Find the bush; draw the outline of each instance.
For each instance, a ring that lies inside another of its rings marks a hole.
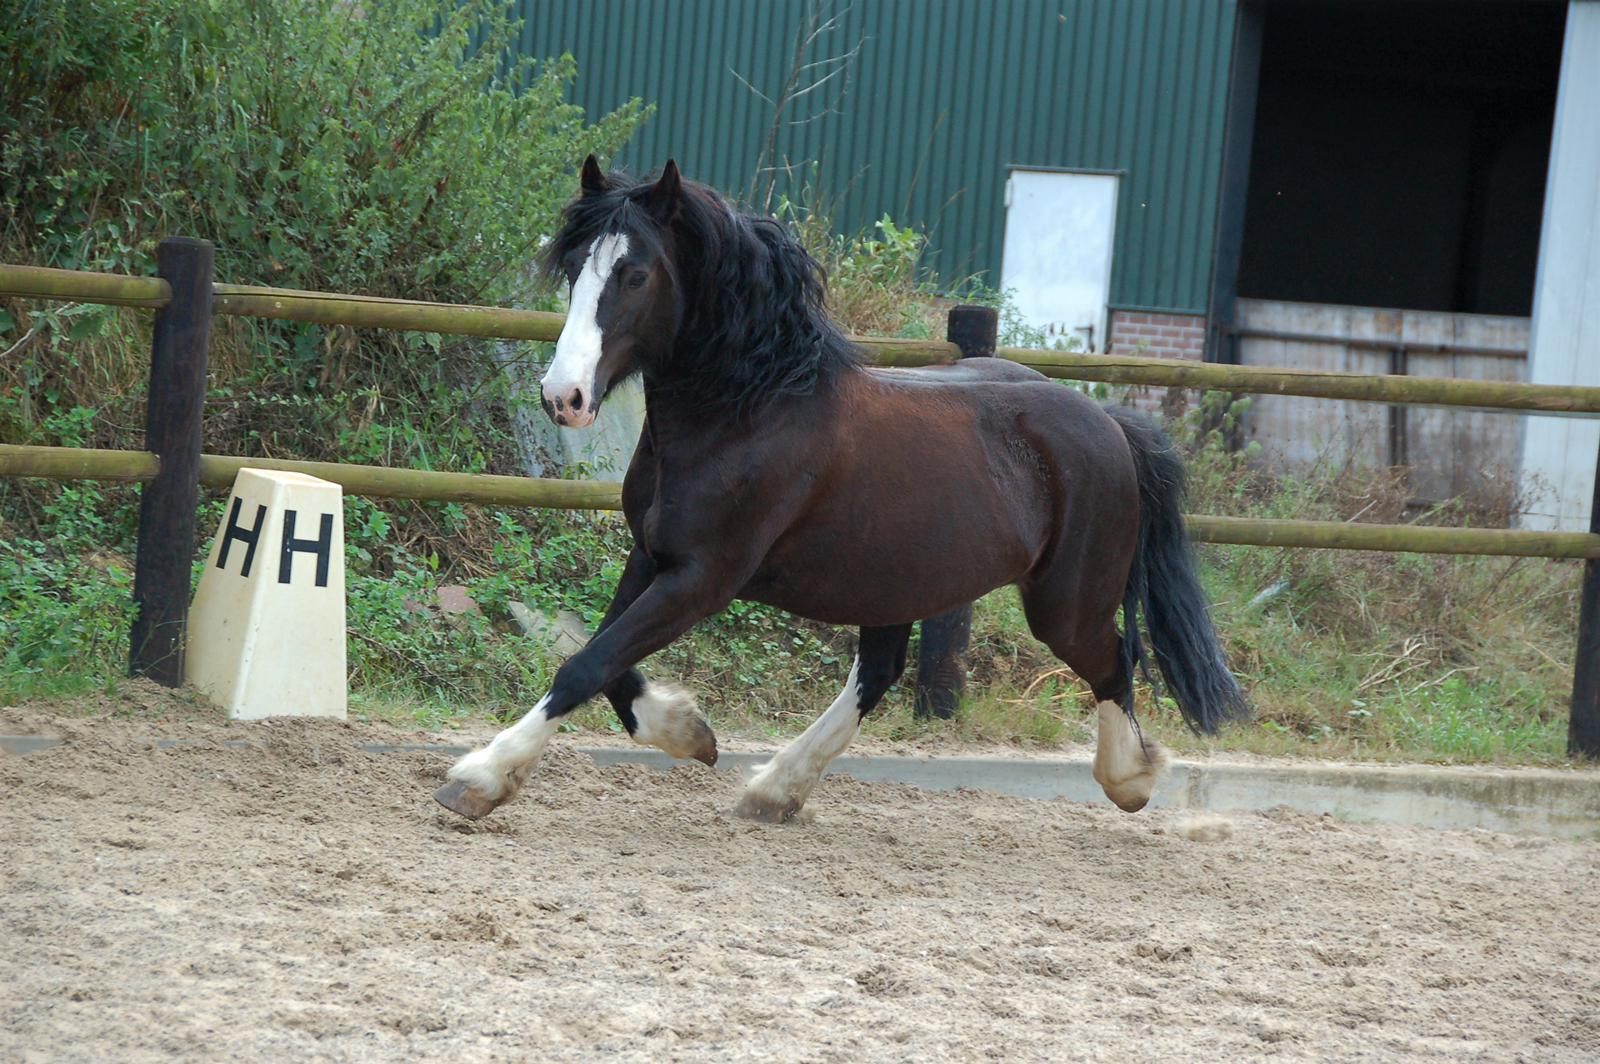
[[[149,273],[158,237],[184,233],[216,241],[219,280],[461,302],[527,300],[533,296],[525,267],[571,191],[573,174],[585,153],[616,151],[647,113],[637,100],[592,125],[563,97],[576,72],[570,57],[507,64],[502,58],[517,29],[509,4],[495,0],[424,0],[196,3],[186,0],[31,0],[0,31],[0,202],[11,208],[0,222],[0,256],[73,269]],[[362,409],[374,400],[454,416],[459,404],[440,387],[450,350],[439,337],[220,320],[213,355],[224,442],[246,445],[261,435],[261,417],[278,447],[328,452],[336,437],[376,433]],[[52,411],[84,407],[121,421],[143,383],[143,322],[104,308],[25,311],[14,303],[0,322],[0,343],[14,343],[27,325],[34,336],[0,372],[0,388],[12,401],[0,410],[0,438],[25,435]],[[230,401],[247,391],[252,412],[229,411]],[[352,440],[368,450],[393,447],[387,438]]]
[[[777,214],[827,273],[829,311],[850,333],[913,339],[943,337],[946,311],[958,302],[993,307],[999,313],[998,346],[1068,349],[1078,344],[1077,339],[1049,341],[1042,330],[1031,327],[1022,317],[1011,291],[995,288],[978,275],[944,280],[923,269],[922,259],[929,237],[912,226],[902,226],[886,214],[870,227],[853,234],[836,233],[831,209],[809,194],[798,199],[780,198]]]
[[[146,272],[152,267],[153,238],[175,232],[215,239],[222,279],[461,301],[526,295],[520,269],[569,193],[577,164],[588,151],[611,154],[646,114],[637,100],[590,126],[564,95],[576,72],[571,56],[506,65],[501,58],[518,28],[509,4],[492,0],[389,0],[376,6],[335,1],[202,3],[180,0],[32,0],[0,32],[0,88],[9,106],[0,112],[0,199],[15,208],[3,231],[6,249],[61,268]]]
[[[571,57],[505,62],[518,25],[506,0],[302,0],[20,0],[0,22],[0,261],[147,275],[159,237],[181,233],[215,241],[219,280],[458,302],[535,301],[526,267],[571,191],[584,154],[612,155],[649,112],[638,100],[592,123],[564,97],[576,73]],[[473,471],[504,466],[505,389],[478,346],[435,337],[218,317],[214,324],[206,425],[208,450]],[[126,585],[119,568],[90,564],[103,551],[130,553],[131,491],[0,481],[0,641],[14,692],[39,688],[25,676],[71,666],[109,680],[123,669]],[[148,311],[0,300],[0,441],[98,447],[140,447],[150,328]],[[391,603],[366,582],[447,580],[486,519],[451,507],[394,505],[378,512],[386,537],[352,534],[353,623],[389,619]],[[429,646],[380,653],[364,641],[351,655],[364,677],[409,655],[409,670]]]

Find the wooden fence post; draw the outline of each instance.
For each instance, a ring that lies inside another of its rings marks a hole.
[[[146,422],[146,448],[161,459],[158,474],[142,488],[134,582],[135,617],[131,633],[130,674],[143,675],[171,688],[183,683],[185,630],[188,611],[198,503],[202,419],[213,303],[214,248],[208,241],[167,237],[157,248],[157,274],[171,285],[171,301],[155,313]]]
[[[1585,562],[1581,596],[1573,690],[1570,708],[1568,755],[1600,759],[1600,560],[1591,559]],[[1600,532],[1600,457],[1598,455],[1589,532]]]
[[[948,719],[954,715],[965,689],[965,656],[970,640],[973,606],[967,604],[939,616],[921,621],[921,635],[914,694],[914,715],[918,718],[938,717]],[[960,305],[950,309],[947,320],[947,340],[961,348],[962,358],[993,357],[998,339],[998,311],[988,307]]]

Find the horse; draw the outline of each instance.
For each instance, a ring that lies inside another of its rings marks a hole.
[[[449,811],[477,820],[512,798],[525,783],[566,713],[603,692],[633,739],[679,758],[716,763],[716,738],[690,693],[641,676],[635,666],[738,598],[765,603],[814,621],[859,627],[859,647],[843,690],[817,721],[750,777],[734,812],[771,823],[790,820],[905,667],[911,626],[1009,584],[1018,587],[1029,630],[1088,685],[1097,701],[1098,733],[1092,773],[1112,802],[1131,813],[1147,805],[1166,760],[1165,750],[1142,734],[1134,714],[1134,677],[1153,658],[1186,723],[1205,734],[1248,712],[1244,695],[1228,668],[1196,573],[1180,512],[1185,470],[1170,439],[1140,415],[1099,403],[1028,368],[993,357],[916,369],[871,368],[826,311],[824,272],[780,223],[733,209],[710,187],[684,179],[671,159],[654,179],[604,172],[591,155],[542,261],[547,275],[570,286],[569,311],[542,385],[542,406],[560,427],[589,426],[619,380],[641,375],[646,409],[643,430],[623,483],[622,502],[633,543],[611,604],[592,639],[559,668],[547,693],[520,720],[453,764],[434,798]]]

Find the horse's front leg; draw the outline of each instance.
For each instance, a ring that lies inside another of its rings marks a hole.
[[[604,693],[630,736],[638,743],[657,747],[675,758],[698,760],[714,766],[718,756],[715,735],[699,709],[693,695],[675,686],[650,681],[636,669],[630,668],[604,688]],[[596,636],[611,626],[649,587],[655,576],[655,564],[637,544],[632,549],[612,602],[596,631]]]
[[[801,809],[830,762],[847,748],[858,733],[861,721],[904,672],[910,625],[862,629],[857,657],[843,691],[824,714],[753,776],[734,811],[740,817],[776,823],[788,821]]]
[[[692,565],[683,565],[657,573],[649,585],[621,615],[559,669],[550,692],[518,722],[497,735],[490,744],[459,759],[449,771],[450,782],[434,794],[439,804],[471,819],[479,819],[514,796],[535,769],[548,742],[567,713],[622,678],[640,660],[675,640],[700,620],[724,607],[732,599],[733,589]]]

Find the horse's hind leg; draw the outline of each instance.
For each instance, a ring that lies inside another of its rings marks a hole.
[[[1138,812],[1148,803],[1169,761],[1167,751],[1159,744],[1143,736],[1131,714],[1115,701],[1103,700],[1098,703],[1098,735],[1092,774],[1111,801],[1126,812]]]
[[[1124,660],[1122,642],[1114,623],[1116,603],[1103,597],[1063,601],[1058,589],[1034,584],[1023,587],[1023,603],[1032,633],[1089,685],[1097,701],[1098,733],[1092,774],[1110,800],[1126,812],[1137,812],[1147,804],[1168,761],[1166,751],[1157,743],[1143,737],[1133,716],[1133,678]]]
[[[800,810],[829,763],[849,746],[859,729],[860,722],[905,670],[910,624],[861,630],[859,650],[843,691],[821,717],[753,776],[735,809],[736,816],[780,824],[790,819]]]

